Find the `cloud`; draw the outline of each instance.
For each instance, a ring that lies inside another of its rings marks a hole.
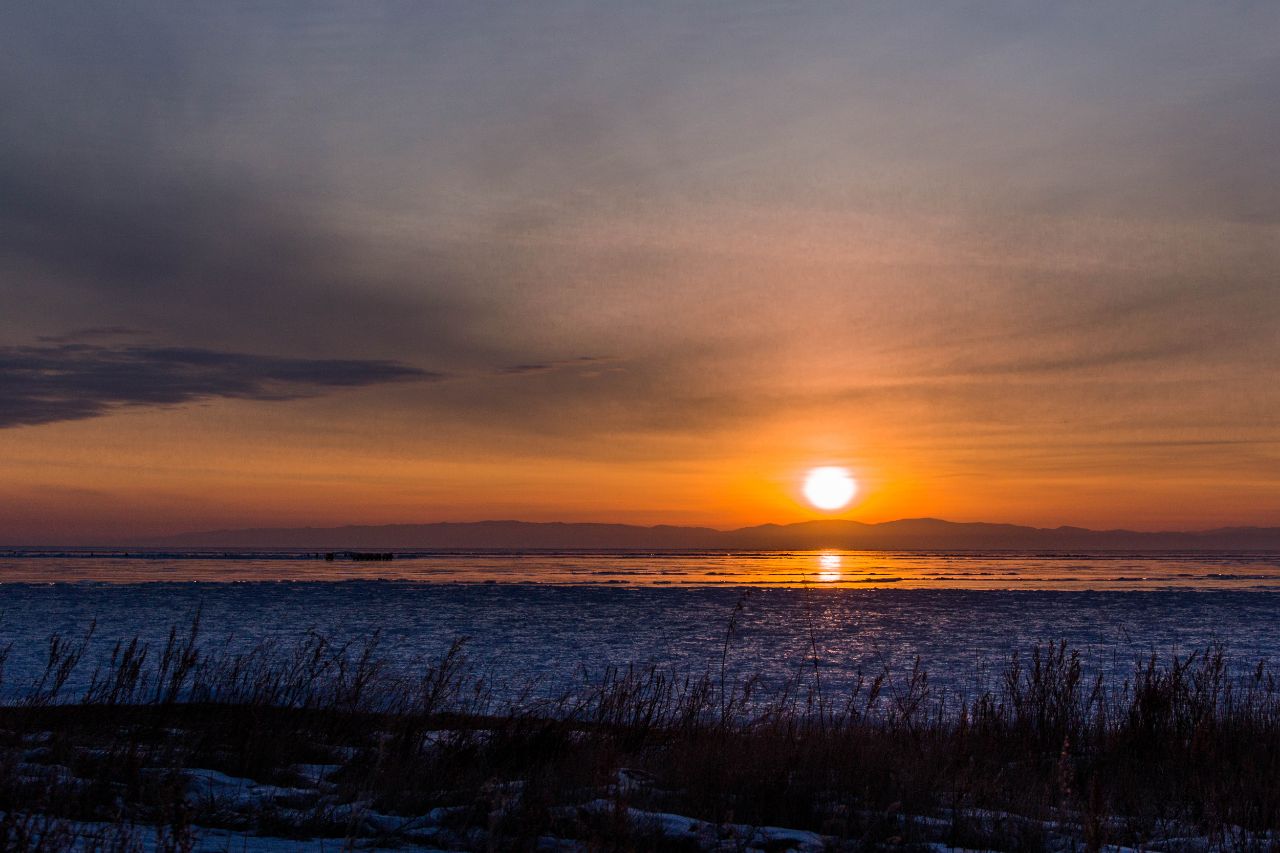
[[[104,326],[79,329],[64,335],[41,335],[36,339],[44,343],[68,343],[81,342],[87,339],[94,339],[143,336],[149,335],[150,331],[124,326]]]
[[[1219,16],[1184,3],[1156,33],[1142,14],[1044,9],[971,15],[929,8],[795,13],[764,5],[672,15],[641,7],[500,4],[481,13],[464,3],[388,16],[321,12],[305,4],[218,6],[177,14],[154,0],[58,15],[48,3],[20,1],[0,9],[0,97],[19,132],[0,141],[0,339],[121,346],[120,338],[59,332],[83,326],[154,329],[154,342],[305,358],[389,358],[473,379],[369,400],[401,414],[407,440],[417,441],[424,406],[435,424],[560,436],[575,447],[608,429],[661,432],[739,428],[841,392],[886,397],[885,411],[928,406],[985,415],[1008,396],[1047,408],[1087,385],[1215,370],[1225,402],[1270,395],[1245,385],[1254,364],[1273,361],[1276,256],[1268,223],[1276,210],[1275,112],[1264,108],[1280,74],[1271,42],[1275,10]],[[590,365],[562,353],[614,353],[627,365]],[[940,394],[931,383],[959,378],[976,387]]]
[[[181,347],[105,346],[80,343],[67,343],[51,346],[0,346],[0,428],[100,417],[124,407],[166,406],[219,398],[277,401],[316,396],[337,388],[366,386],[391,382],[440,380],[445,376],[390,360],[336,360],[289,358]]]
[[[496,371],[497,375],[504,376],[513,376],[548,373],[553,371],[578,367],[592,367],[617,360],[607,356],[581,356],[573,358],[516,364],[499,367]]]

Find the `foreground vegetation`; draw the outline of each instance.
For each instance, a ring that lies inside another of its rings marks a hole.
[[[328,839],[326,849],[402,846],[472,850],[874,849],[949,846],[1014,850],[1095,849],[1113,845],[1171,850],[1275,849],[1280,827],[1280,693],[1266,665],[1233,671],[1220,647],[1180,657],[1139,661],[1119,676],[1087,675],[1078,656],[1064,646],[1042,646],[1012,657],[990,692],[962,700],[935,693],[920,661],[872,674],[839,692],[823,686],[816,665],[775,690],[729,674],[723,659],[696,676],[649,668],[609,669],[550,698],[536,692],[502,700],[466,663],[463,641],[414,672],[391,668],[378,654],[376,638],[359,647],[335,646],[318,636],[241,650],[202,645],[197,622],[158,648],[126,641],[88,675],[90,637],[50,639],[45,672],[30,685],[7,684],[0,712],[0,850],[293,849],[307,839]],[[249,848],[247,838],[278,838],[273,847]]]

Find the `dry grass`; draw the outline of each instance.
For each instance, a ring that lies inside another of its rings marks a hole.
[[[836,849],[869,849],[938,841],[959,846],[1025,850],[1116,845],[1187,849],[1267,848],[1280,824],[1280,691],[1265,665],[1234,676],[1222,648],[1135,664],[1126,676],[1087,676],[1078,656],[1063,645],[1038,647],[1010,659],[995,689],[961,702],[934,694],[921,661],[872,674],[838,693],[807,669],[779,690],[763,691],[757,680],[732,677],[718,660],[703,675],[624,667],[567,687],[558,697],[500,700],[466,662],[464,642],[455,643],[415,673],[392,668],[379,656],[376,641],[339,647],[316,635],[241,651],[204,647],[198,620],[155,650],[137,640],[119,643],[78,695],[67,695],[74,674],[86,666],[91,635],[50,639],[44,673],[0,710],[0,850],[66,850],[189,849],[196,825],[287,837],[336,836],[355,846],[413,841],[466,849],[534,849],[549,838],[575,839],[589,849],[698,849],[700,841],[658,833],[628,809],[676,813],[705,821],[710,833],[731,824],[816,830]],[[257,782],[252,797],[203,790],[195,767]]]

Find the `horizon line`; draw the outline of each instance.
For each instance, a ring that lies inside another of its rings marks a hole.
[[[873,527],[912,522],[932,522],[951,525],[978,525],[1012,527],[1045,531],[1071,530],[1101,533],[1123,532],[1149,534],[1189,534],[1233,530],[1257,530],[1280,529],[1280,522],[1274,525],[1246,524],[1221,524],[1212,527],[1184,528],[1092,527],[1062,523],[1054,525],[982,520],[962,521],[934,516],[910,516],[877,521],[867,521],[846,517],[813,518],[790,522],[764,522],[733,527],[720,527],[703,524],[683,524],[664,522],[647,524],[613,521],[552,520],[538,521],[515,518],[483,518],[463,521],[453,520],[353,523],[322,525],[297,525],[279,524],[187,530],[170,534],[160,534],[148,538],[165,538],[223,533],[277,530],[301,530],[332,531],[353,528],[377,528],[456,525],[513,524],[551,526],[623,527],[648,530],[668,528],[729,533],[766,527],[793,527],[812,524],[842,523]]]

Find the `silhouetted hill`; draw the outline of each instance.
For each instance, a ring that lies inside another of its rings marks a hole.
[[[1239,527],[1190,532],[1143,532],[1124,530],[1091,530],[1075,527],[1037,528],[1006,524],[952,522],[924,517],[871,524],[847,520],[823,520],[784,525],[769,524],[725,531],[702,527],[658,526],[650,527],[616,524],[498,521],[319,528],[269,528],[191,533],[138,543],[166,547],[219,547],[337,549],[384,548],[437,549],[697,549],[800,550],[826,548],[882,550],[915,549],[966,550],[1006,549],[1053,550],[1151,549],[1156,550],[1280,550],[1280,528]]]

